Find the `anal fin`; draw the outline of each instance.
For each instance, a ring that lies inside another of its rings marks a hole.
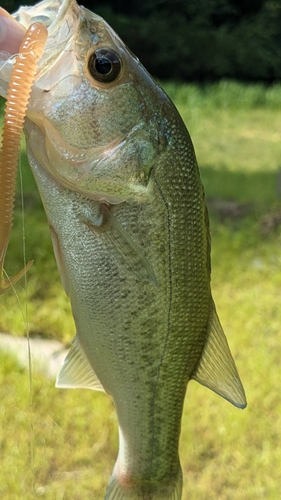
[[[56,385],[57,388],[65,388],[69,389],[74,388],[86,388],[100,391],[104,391],[103,387],[86,357],[82,351],[78,344],[77,337],[75,337],[72,342],[72,346],[69,351],[65,359],[63,366],[57,376]]]
[[[223,330],[220,323],[215,307],[214,302],[213,305],[209,325],[209,334],[198,366],[192,378],[212,390],[226,399],[238,408],[245,408],[247,404],[244,390],[240,379]]]
[[[176,477],[166,477],[162,480],[153,481],[152,479],[150,485],[148,480],[142,481],[140,476],[136,482],[131,482],[129,478],[118,476],[118,469],[120,466],[118,458],[112,475],[109,482],[104,500],[181,500],[182,496],[182,471],[180,465],[179,465]]]

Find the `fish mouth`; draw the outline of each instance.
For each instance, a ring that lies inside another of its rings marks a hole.
[[[157,151],[146,134],[147,124],[141,121],[137,122],[125,135],[118,136],[105,145],[92,147],[87,149],[79,149],[68,144],[61,136],[49,120],[44,116],[28,111],[25,129],[30,149],[38,164],[59,184],[63,187],[79,193],[88,198],[98,201],[106,201],[111,204],[118,204],[133,198],[141,202],[148,198],[148,184],[151,170]],[[144,151],[145,159],[141,156]],[[148,175],[143,175],[145,170]]]
[[[31,100],[26,115],[26,121],[25,130],[29,138],[29,145],[35,158],[43,169],[49,173],[61,186],[75,191],[95,200],[105,200],[111,203],[120,203],[128,198],[128,189],[124,186],[120,191],[115,182],[110,176],[108,164],[116,159],[120,150],[124,149],[126,141],[126,136],[118,136],[106,145],[91,147],[87,149],[79,149],[67,143],[48,117],[39,111],[43,104],[45,96],[61,82],[68,79],[80,79],[79,65],[77,51],[77,41],[81,25],[84,18],[84,10],[73,0],[44,0],[36,5],[29,7],[22,7],[12,16],[27,30],[32,23],[40,22],[48,28],[48,38],[44,52],[39,62],[35,83],[32,90]],[[100,20],[99,16],[91,13],[91,19]],[[8,67],[5,80],[9,81],[10,72]],[[10,68],[14,60],[11,58]]]
[[[61,186],[77,192],[93,200],[105,200],[113,204],[121,203],[129,198],[147,199],[147,186],[152,166],[158,151],[158,138],[154,131],[155,124],[139,116],[129,124],[121,128],[122,132],[116,132],[116,136],[112,134],[107,144],[101,143],[91,144],[88,149],[86,144],[72,143],[64,133],[57,129],[50,113],[50,94],[54,100],[60,98],[59,92],[63,81],[63,94],[65,99],[72,91],[72,87],[79,83],[84,66],[84,55],[92,47],[93,41],[92,36],[84,36],[81,27],[89,14],[91,22],[104,23],[101,18],[79,6],[75,0],[45,0],[32,7],[22,7],[12,16],[27,29],[32,23],[41,22],[48,28],[48,37],[44,52],[39,62],[35,84],[33,85],[30,102],[26,114],[25,131],[28,138],[29,148],[36,162]]]
[[[62,72],[65,76],[65,64],[60,67],[60,55],[65,51],[66,47],[70,54],[74,50],[75,44],[75,40],[79,27],[82,9],[74,0],[44,0],[34,6],[26,7],[21,7],[11,17],[18,22],[23,31],[28,29],[32,23],[40,22],[48,28],[48,39],[42,56],[37,66],[36,86],[42,89],[48,90],[60,80]],[[0,92],[3,97],[6,97],[8,85],[10,80],[12,68],[16,54],[0,51],[1,67]],[[66,69],[68,73],[74,74],[74,58],[72,55]]]
[[[86,149],[79,149],[70,145],[64,140],[50,121],[41,115],[28,111],[27,116],[26,131],[29,138],[29,142],[34,156],[44,170],[48,172],[55,181],[65,188],[76,191],[89,198],[98,201],[105,200],[112,204],[120,203],[124,201],[128,198],[128,194],[122,196],[108,193],[109,184],[111,184],[111,191],[117,191],[112,187],[113,181],[109,182],[108,175],[108,170],[109,166],[116,158],[121,149],[125,147],[128,137],[124,136],[118,137],[106,145],[100,146],[96,146]],[[106,185],[105,191],[100,191],[97,187],[102,185]],[[38,146],[40,141],[42,147]]]
[[[14,14],[14,18],[27,29],[32,23],[39,22],[46,26],[48,30],[48,38],[43,55],[39,61],[36,82],[35,86],[48,91],[54,84],[60,80],[62,72],[65,76],[67,71],[73,74],[76,61],[72,54],[74,50],[81,17],[81,9],[75,0],[44,0],[33,7],[22,7]],[[60,56],[66,51],[69,52],[71,61],[65,69],[65,64],[61,64]]]
[[[43,24],[48,28],[49,36],[53,35],[54,31],[56,31],[60,25],[64,24],[65,20],[69,17],[69,13],[73,16],[75,13],[77,18],[79,18],[80,8],[76,1],[77,0],[44,0],[35,5],[28,7],[29,6],[20,7],[18,11],[12,16],[27,29],[32,23],[39,22]],[[67,31],[71,31],[69,27]],[[62,39],[62,43],[66,40]]]

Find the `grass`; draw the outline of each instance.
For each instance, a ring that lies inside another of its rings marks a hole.
[[[281,163],[280,123],[281,119],[281,86],[266,88],[260,85],[245,86],[234,82],[222,82],[200,88],[193,85],[165,84],[166,88],[178,107],[188,127],[194,143],[210,208],[212,232],[212,286],[217,308],[247,393],[248,409],[240,411],[206,389],[193,382],[189,384],[184,410],[180,451],[184,477],[183,500],[255,500],[259,499],[276,500],[280,497],[281,471],[281,402],[279,386],[281,311],[280,305],[281,291],[281,216],[278,173]],[[48,500],[101,500],[117,453],[116,419],[111,402],[105,395],[88,391],[58,391],[52,382],[34,372],[33,379],[33,405],[29,406],[29,378],[13,359],[2,355],[0,362],[0,497],[5,500],[42,498]],[[23,290],[23,283],[16,286],[22,304],[27,293],[30,332],[41,336],[58,338],[67,343],[74,335],[74,327],[68,303],[62,289],[54,261],[45,217],[23,151],[22,168],[24,173],[25,215],[27,258],[35,261],[28,275],[27,292]],[[23,336],[25,330],[21,309],[13,292],[9,292],[0,299],[0,330]],[[22,217],[18,198],[14,229],[7,257],[7,269],[11,274],[22,266]]]

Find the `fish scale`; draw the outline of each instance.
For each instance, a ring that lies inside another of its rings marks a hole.
[[[188,381],[193,378],[240,408],[246,407],[245,394],[215,309],[210,286],[210,234],[205,198],[191,139],[174,105],[108,25],[102,19],[71,0],[45,0],[36,6],[21,8],[14,17],[27,28],[38,15],[48,28],[49,36],[32,91],[24,129],[27,141],[27,153],[42,199],[50,226],[54,250],[63,285],[70,299],[77,333],[57,379],[57,388],[86,388],[105,391],[111,396],[117,412],[119,431],[119,453],[105,496],[105,500],[180,500],[182,492],[182,475],[178,451],[183,405]],[[0,92],[5,96],[9,71],[0,72]],[[97,62],[102,57],[106,59],[101,71]]]

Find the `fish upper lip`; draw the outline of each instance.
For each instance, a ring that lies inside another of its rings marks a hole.
[[[67,47],[69,51],[75,43],[75,39],[79,26],[81,15],[81,7],[77,4],[76,0],[45,0],[34,6],[21,8],[13,14],[14,20],[19,22],[24,28],[28,29],[30,25],[36,22],[41,22],[48,28],[48,38],[43,55],[38,64],[37,81],[52,66],[53,62],[57,60],[61,53]]]

